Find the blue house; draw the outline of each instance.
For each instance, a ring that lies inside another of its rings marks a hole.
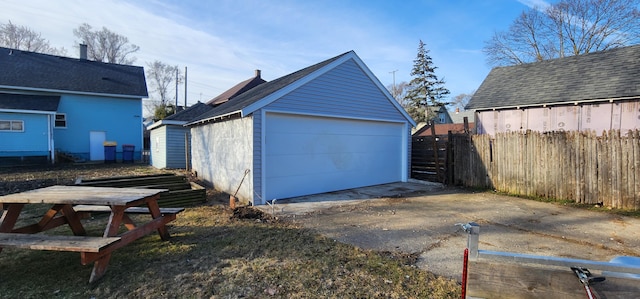
[[[212,184],[216,189],[233,195],[241,201],[260,206],[273,200],[408,180],[410,171],[411,129],[416,124],[358,56],[350,51],[282,77],[256,86],[217,106],[187,123],[191,133],[192,168],[199,178]]]
[[[104,141],[117,142],[116,159],[122,159],[122,144],[134,145],[133,159],[140,159],[142,146],[142,99],[148,96],[143,67],[120,65],[86,60],[86,47],[81,47],[80,59],[56,56],[0,47],[0,163],[4,164],[30,160],[55,162],[57,154],[63,154],[74,159],[96,161],[105,159]]]

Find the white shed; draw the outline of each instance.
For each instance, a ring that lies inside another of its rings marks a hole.
[[[253,88],[189,122],[192,139],[192,168],[200,178],[213,184],[215,188],[233,195],[242,201],[260,205],[273,200],[408,180],[410,169],[410,129],[416,124],[356,54],[351,51]]]

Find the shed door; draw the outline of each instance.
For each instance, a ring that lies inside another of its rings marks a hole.
[[[400,181],[402,180],[403,166],[403,125],[399,123],[381,122],[272,113],[267,113],[265,125],[264,180],[265,200],[279,199]]]

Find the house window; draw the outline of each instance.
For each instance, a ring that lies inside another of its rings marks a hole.
[[[55,123],[54,127],[57,128],[66,128],[67,126],[66,114],[56,114],[55,117]]]
[[[24,132],[24,121],[20,120],[0,120],[0,131],[3,132]]]

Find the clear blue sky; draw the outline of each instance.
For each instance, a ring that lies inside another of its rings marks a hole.
[[[0,0],[0,22],[27,26],[49,40],[52,46],[66,48],[68,56],[77,57],[77,41],[71,30],[86,22],[96,29],[104,27],[129,38],[130,42],[140,47],[135,64],[143,66],[155,60],[188,68],[188,102],[207,101],[239,82],[253,76],[255,69],[261,69],[264,80],[271,80],[353,49],[384,85],[392,84],[394,70],[396,83],[411,80],[410,73],[419,40],[423,40],[437,69],[435,74],[444,80],[452,96],[476,90],[490,70],[482,50],[484,43],[496,31],[504,31],[522,11],[534,5],[544,5],[544,0],[416,0],[399,1],[387,0],[211,0],[150,0],[130,1],[108,0]],[[184,86],[179,89],[179,103],[184,103]]]

